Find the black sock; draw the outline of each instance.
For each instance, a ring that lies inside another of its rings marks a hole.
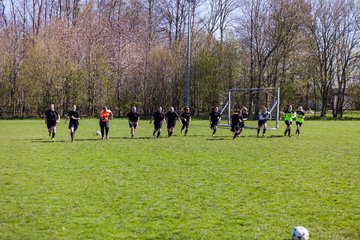
[[[108,138],[109,128],[107,128],[105,129],[106,133],[106,138]]]
[[[186,135],[188,131],[188,129],[186,128],[184,136],[185,135]]]
[[[153,131],[153,136],[155,136],[156,130]]]
[[[287,128],[284,133],[284,135],[286,135],[288,131]]]
[[[291,134],[291,130],[288,130],[288,136],[292,135]]]
[[[263,132],[264,135],[266,133],[266,129],[264,127]]]
[[[52,134],[52,138],[55,138],[55,134],[57,133],[53,132]]]
[[[74,133],[72,132],[70,134],[72,142],[74,139]]]
[[[157,132],[157,138],[159,138],[160,134],[160,132]]]
[[[215,134],[217,129],[215,127],[213,130],[213,134],[211,135],[214,135]]]
[[[259,135],[260,129],[261,128],[257,129],[257,137]]]
[[[234,140],[236,138],[238,133],[236,131],[233,137]]]

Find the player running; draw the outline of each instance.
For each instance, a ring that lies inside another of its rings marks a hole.
[[[217,126],[219,125],[221,119],[221,115],[219,111],[218,112],[218,107],[213,107],[211,112],[209,114],[210,127],[213,131],[212,136],[214,136],[217,130]]]
[[[284,135],[285,137],[287,133],[290,138],[291,134],[291,127],[293,119],[296,117],[296,113],[293,111],[292,106],[293,105],[289,105],[287,109],[284,112],[285,116],[284,114],[284,120],[287,127],[286,128],[285,133],[284,131]]]
[[[137,111],[136,107],[132,107],[130,112],[128,113],[127,113],[126,117],[128,118],[129,126],[131,130],[131,138],[133,139],[135,134],[139,119],[140,119],[140,115]]]
[[[60,116],[58,112],[56,110],[55,112],[54,104],[50,104],[50,105],[49,109],[45,112],[44,117],[45,123],[47,126],[49,134],[49,137],[50,135],[53,141],[55,139],[56,131],[56,126],[60,121]]]
[[[296,127],[297,125],[296,135],[297,133],[299,137],[300,136],[300,132],[303,122],[304,122],[305,114],[303,110],[303,108],[304,107],[300,106],[298,107],[298,111],[296,111]]]
[[[185,129],[184,137],[185,135],[186,137],[189,127],[189,126],[191,119],[191,115],[189,107],[184,107],[183,112],[182,111],[180,118],[181,116],[181,121],[182,125],[181,132],[181,134],[184,129]]]
[[[167,125],[168,133],[168,137],[171,137],[174,131],[176,124],[177,119],[180,123],[181,123],[179,115],[175,112],[174,107],[170,107],[169,111],[167,112],[166,112],[165,116],[167,119]]]
[[[156,139],[157,138],[159,138],[161,133],[162,125],[163,121],[165,121],[165,115],[163,111],[161,105],[158,110],[159,111],[154,112],[151,118],[150,123],[151,124],[154,119],[154,127],[153,136],[155,136],[156,131],[157,133]]]
[[[71,140],[72,144],[74,141],[74,136],[79,124],[80,117],[80,113],[77,110],[77,106],[75,105],[73,105],[73,109],[69,111],[67,117],[65,121],[65,125],[67,122],[68,118],[70,118],[69,125]]]
[[[106,134],[106,139],[109,139],[108,133],[109,133],[110,126],[109,117],[113,118],[113,114],[111,110],[109,110],[105,105],[100,113],[100,120],[99,124],[101,129],[102,140],[104,140],[104,134]]]
[[[245,125],[245,120],[247,120],[248,114],[248,109],[245,107],[244,107],[238,112],[240,113],[236,113],[231,116],[231,131],[235,133],[234,134],[233,139],[234,139],[237,137],[239,137]]]
[[[271,116],[270,112],[268,111],[267,107],[264,107],[262,112],[260,112],[259,116],[257,132],[257,137],[258,137],[260,132],[260,128],[263,128],[263,132],[262,136],[266,136],[265,135],[267,128],[267,120],[270,120]]]

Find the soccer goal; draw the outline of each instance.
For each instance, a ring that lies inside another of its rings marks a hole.
[[[223,98],[222,107],[220,112],[223,120],[227,120],[227,124],[220,124],[220,126],[229,127],[231,123],[231,115],[239,111],[243,107],[248,108],[249,112],[248,120],[257,120],[260,112],[262,111],[263,107],[267,107],[268,111],[270,112],[271,118],[268,122],[268,129],[275,130],[279,128],[280,112],[280,88],[276,88],[235,88],[227,90],[222,97]],[[257,121],[248,121],[245,128],[257,129]]]

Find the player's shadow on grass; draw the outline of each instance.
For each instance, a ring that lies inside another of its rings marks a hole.
[[[58,139],[53,140],[37,139],[30,139],[30,141],[37,143],[62,143],[71,142],[70,138],[69,140],[56,140]],[[76,137],[74,141],[77,142],[93,141],[97,141],[102,139],[94,139],[82,138],[76,139]]]
[[[255,138],[263,139],[276,138],[281,138],[284,136],[282,135],[273,135],[259,136],[253,135],[255,136],[250,135],[252,136],[244,136],[242,137]]]
[[[251,138],[264,139],[277,138],[281,138],[285,136],[281,135],[273,135],[262,137],[264,136],[259,136],[259,137],[255,135],[256,136],[250,135],[246,135],[248,136],[243,136],[237,137],[241,139],[242,138]],[[233,136],[216,136],[212,138],[208,138],[205,140],[209,141],[213,141],[228,140],[233,140]]]
[[[229,140],[233,140],[233,136],[229,136],[231,135],[227,136],[215,136],[211,138],[207,138],[206,141],[220,141]]]
[[[264,137],[266,138],[281,138],[285,136],[282,135],[273,135],[269,136]]]
[[[135,138],[127,137],[120,137],[112,136],[114,137],[110,137],[110,141],[112,139],[116,139],[131,140],[138,140],[151,139],[155,139],[155,137],[149,137],[151,136],[147,137],[133,137]]]
[[[171,136],[174,137],[182,137],[186,138],[201,137],[209,137],[209,135],[194,134],[189,134],[185,136],[180,134],[175,134]]]
[[[32,142],[41,143],[60,143],[58,142],[63,143],[67,141],[63,140],[52,140],[36,139],[31,139]]]
[[[101,141],[101,139],[100,139],[94,138],[96,139],[92,138],[78,138],[80,139],[75,138],[74,141],[77,142],[93,141]]]

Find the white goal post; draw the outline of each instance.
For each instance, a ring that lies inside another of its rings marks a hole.
[[[233,88],[226,91],[227,92],[226,101],[224,101],[223,106],[220,112],[223,117],[227,120],[227,124],[221,124],[218,126],[229,127],[231,123],[231,116],[234,112],[233,107],[235,105],[234,101],[236,101],[235,97],[237,93],[246,94],[243,96],[251,98],[250,97],[252,94],[257,96],[256,101],[259,105],[254,107],[261,110],[261,106],[266,106],[271,115],[271,120],[275,120],[275,126],[266,128],[272,130],[276,130],[279,128],[280,114],[280,87],[275,88]],[[251,105],[248,100],[241,105],[253,110],[247,105]],[[246,126],[245,124],[245,128],[257,129],[257,126]],[[252,115],[253,113],[248,114]]]

